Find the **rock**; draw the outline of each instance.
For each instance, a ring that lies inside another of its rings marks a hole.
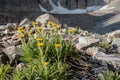
[[[20,23],[19,26],[24,26],[25,27],[27,25],[31,25],[31,21],[27,18],[23,19]]]
[[[106,53],[106,49],[101,47],[98,47],[98,51],[101,52]]]
[[[10,31],[11,30],[7,29],[2,33],[1,32],[1,37],[7,36]]]
[[[0,65],[1,63],[4,64],[8,64],[9,60],[8,56],[4,53],[2,52],[0,52]]]
[[[8,42],[7,41],[3,41],[2,44],[3,47],[6,48],[10,46]]]
[[[55,22],[53,23],[59,24],[59,23],[58,19],[49,14],[45,14],[43,15],[42,15],[37,18],[36,19],[37,22],[40,22],[44,27],[46,25],[48,21]]]
[[[104,70],[104,68],[102,67],[98,67],[100,68],[95,68],[90,70],[91,73],[94,74],[99,74],[103,72]]]
[[[76,45],[76,48],[79,50],[83,48],[91,45],[91,44],[95,44],[95,43],[99,42],[99,39],[95,39],[90,37],[81,37],[80,36],[79,41]]]
[[[104,52],[98,51],[96,55],[97,56],[102,56],[106,55]]]
[[[1,39],[4,41],[6,41],[12,38],[10,36],[6,36]]]
[[[111,32],[107,34],[107,37],[114,39],[116,38],[120,38],[120,30],[116,30],[116,31]]]
[[[6,29],[6,25],[0,25],[0,31],[3,30],[5,30]]]
[[[7,42],[9,45],[10,46],[16,46],[21,44],[21,39],[15,40],[14,41],[11,39],[9,40],[7,40]]]
[[[87,31],[81,31],[80,35],[81,33],[81,36],[89,36],[91,34]]]
[[[113,40],[112,45],[115,44],[119,47],[120,47],[120,38],[117,38]]]
[[[14,34],[11,38],[12,40],[16,40],[19,39],[19,33]]]
[[[92,33],[92,37],[96,39],[100,39],[98,40],[102,41],[106,42],[107,41],[106,37],[105,37],[102,35],[94,33],[93,35]]]
[[[109,54],[111,55],[104,54],[106,55],[97,55],[96,59],[97,57],[97,60],[101,60],[102,61],[107,62],[108,65],[109,63],[109,69],[111,64],[111,68],[115,68],[120,67],[120,56],[115,54]]]
[[[107,53],[110,54],[117,54],[118,52],[118,46],[115,44],[114,44],[110,46],[111,47],[107,49]]]
[[[10,29],[8,30],[13,31],[17,29],[17,24],[13,23],[8,23],[6,27],[6,29]]]
[[[11,63],[12,62],[18,60],[19,58],[22,54],[22,50],[21,49],[14,46],[10,46],[6,48],[2,51],[9,57]]]
[[[98,52],[98,48],[96,47],[92,47],[90,49],[89,47],[86,51],[86,54],[90,56],[95,57]]]
[[[100,80],[104,80],[104,77],[102,73],[98,74],[97,76]]]
[[[25,64],[26,63],[19,63],[16,67],[17,69],[22,70]]]

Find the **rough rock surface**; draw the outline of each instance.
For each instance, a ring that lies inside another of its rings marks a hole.
[[[95,39],[90,37],[81,37],[80,36],[79,41],[76,45],[76,48],[79,50],[82,48],[89,46],[92,44],[96,44],[95,43],[99,42],[99,39]]]

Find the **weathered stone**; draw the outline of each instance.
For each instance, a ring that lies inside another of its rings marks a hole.
[[[10,36],[6,36],[1,39],[4,41],[6,41],[12,38]]]
[[[92,48],[88,48],[86,51],[86,54],[90,56],[95,57],[95,56],[98,52],[98,48],[96,47],[90,47]]]
[[[104,69],[102,68],[104,67],[99,67],[101,68],[95,68],[90,70],[91,73],[94,74],[98,74],[102,73]]]
[[[19,33],[14,34],[11,38],[12,40],[16,40],[19,39]]]
[[[7,36],[10,31],[11,30],[7,29],[1,34],[2,37]]]
[[[107,49],[107,53],[110,54],[118,54],[118,46],[115,44],[114,44],[110,46],[111,47]]]
[[[106,42],[107,40],[105,36],[98,34],[94,33],[93,35],[92,33],[92,37],[96,39],[100,39],[98,40],[102,41]]]
[[[17,26],[17,24],[13,23],[8,23],[6,27],[6,29],[10,29],[8,30],[12,31],[16,30]]]
[[[113,40],[112,44],[116,44],[119,48],[120,46],[120,38],[117,38]]]
[[[90,35],[88,31],[81,31],[80,35],[81,33],[81,36],[89,36]]]
[[[120,30],[116,30],[116,31],[111,32],[107,34],[107,37],[109,37],[113,39],[118,38],[120,38]]]
[[[6,29],[6,25],[0,25],[0,31],[3,30],[5,30]]]
[[[31,25],[31,21],[27,18],[23,19],[20,23],[19,26],[26,27],[24,26],[28,25],[26,26]]]
[[[1,63],[4,64],[8,64],[9,60],[8,56],[4,53],[2,52],[0,52],[0,65]]]
[[[25,65],[25,63],[19,63],[16,67],[17,69],[22,70]]]
[[[79,50],[82,48],[89,46],[92,44],[96,44],[95,43],[99,42],[99,39],[95,39],[90,37],[81,37],[80,36],[79,41],[76,45],[76,48]]]
[[[49,14],[45,14],[43,15],[42,15],[37,18],[36,19],[37,22],[40,22],[44,27],[46,25],[48,21],[55,22],[53,23],[59,24],[59,23],[58,19]]]
[[[10,61],[11,62],[17,60],[18,60],[21,55],[21,49],[14,46],[10,46],[6,48],[2,51],[9,57]]]
[[[115,68],[120,67],[120,56],[115,54],[109,54],[111,55],[104,54],[106,55],[97,55],[96,59],[97,57],[97,59],[105,62],[110,65],[111,65],[111,67]],[[109,65],[109,67],[110,67],[110,66]]]
[[[7,41],[3,41],[2,44],[3,47],[6,48],[10,46],[8,42]]]

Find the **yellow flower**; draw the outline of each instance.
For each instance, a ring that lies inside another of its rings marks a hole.
[[[20,38],[24,38],[26,36],[24,34],[20,34],[19,37]]]
[[[57,29],[59,29],[61,27],[57,25],[57,26],[54,27]]]
[[[55,44],[55,48],[60,48],[61,46],[61,44]]]
[[[22,32],[20,33],[24,33],[26,31],[22,29],[18,31]]]
[[[44,65],[47,66],[48,66],[49,62],[44,62]]]
[[[31,30],[29,33],[28,31],[28,35],[31,35],[32,34]]]
[[[31,23],[34,25],[38,25],[38,22],[35,21]]]
[[[41,27],[36,28],[41,31],[42,30],[44,29]]]
[[[43,47],[44,45],[44,43],[38,43],[37,47],[38,46],[39,47]]]
[[[18,26],[18,30],[22,30],[24,29],[20,26]]]
[[[50,21],[49,20],[48,24],[51,25],[54,23]]]
[[[74,31],[71,29],[69,29],[68,32],[71,33]]]
[[[30,27],[28,26],[26,26],[26,30],[30,30]]]
[[[40,42],[43,41],[43,38],[37,38],[36,40]]]

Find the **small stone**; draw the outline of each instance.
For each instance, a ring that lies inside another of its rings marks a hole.
[[[108,50],[107,48],[107,53],[110,54],[118,54],[118,47],[115,43],[113,46],[112,44]]]
[[[89,47],[86,51],[86,54],[90,56],[95,57],[98,52],[98,48],[96,47],[92,47],[90,49]]]
[[[17,24],[13,23],[8,23],[6,27],[6,29],[10,29],[8,30],[12,31],[16,30],[17,26]]]
[[[23,63],[19,63],[16,67],[17,69],[22,70],[25,64]]]

